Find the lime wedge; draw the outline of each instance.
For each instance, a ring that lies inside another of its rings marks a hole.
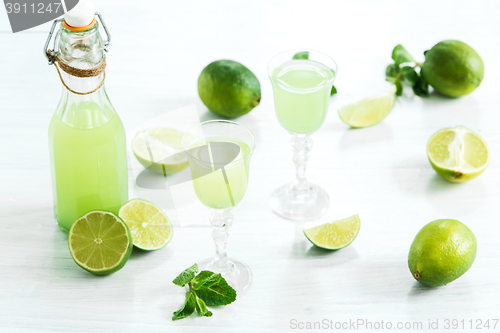
[[[430,162],[435,171],[444,178],[452,182],[464,182],[473,179],[484,171],[489,164],[490,156],[489,150],[485,141],[477,134],[462,126],[452,128],[443,129],[434,134],[429,140],[427,146],[427,154]]]
[[[153,128],[147,130],[138,132],[132,142],[132,149],[138,161],[145,167],[154,172],[161,174],[172,174],[183,170],[188,166],[188,162],[183,152],[181,143],[184,133],[175,129],[167,128]]]
[[[396,86],[394,85],[386,92],[369,97],[355,103],[342,107],[338,112],[342,121],[353,128],[362,128],[371,126],[376,124],[383,120],[389,113],[393,107],[396,96]]]
[[[316,246],[328,250],[337,250],[346,247],[352,243],[359,233],[360,227],[360,220],[358,215],[353,215],[353,216],[340,220],[325,224],[305,230],[304,231],[305,236]]]
[[[142,250],[151,251],[160,249],[166,246],[172,238],[173,234],[173,228],[171,222],[162,210],[152,203],[141,199],[133,199],[122,206],[118,214],[130,228],[134,245]]]
[[[121,269],[125,264],[130,256],[133,246],[131,234],[129,229],[125,223],[118,217],[112,213],[103,211],[92,211],[78,219],[72,226],[69,233],[68,244],[71,255],[76,263],[81,267],[91,273],[98,275],[107,275],[115,272]]]

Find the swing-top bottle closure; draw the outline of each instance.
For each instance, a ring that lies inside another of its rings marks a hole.
[[[56,58],[60,55],[60,51],[57,50],[58,40],[62,31],[58,30],[54,39],[53,46],[50,50],[49,47],[50,43],[54,34],[55,28],[61,23],[65,29],[76,32],[81,32],[89,30],[93,28],[97,22],[96,18],[98,18],[106,34],[106,40],[103,40],[98,32],[98,38],[100,39],[105,51],[108,52],[108,47],[111,40],[111,36],[100,12],[94,10],[94,6],[88,1],[84,0],[80,0],[74,8],[68,12],[64,14],[64,18],[56,19],[51,28],[43,50],[45,56],[48,60],[48,65],[53,65]]]
[[[70,11],[64,14],[64,18],[55,20],[52,26],[48,37],[44,47],[44,53],[48,60],[49,65],[55,65],[62,84],[72,93],[80,95],[85,95],[93,93],[103,86],[105,78],[106,57],[103,53],[103,50],[107,52],[111,36],[100,13],[95,11],[94,6],[86,0],[80,0],[78,4]],[[100,76],[100,82],[81,91],[81,87],[76,89],[71,87],[71,82],[76,82],[73,80],[68,81],[71,77],[82,78],[88,78]],[[103,40],[99,32],[96,18],[99,19],[107,36],[106,40]],[[60,27],[55,35],[52,49],[49,48],[56,27]],[[69,77],[64,75],[64,71]]]

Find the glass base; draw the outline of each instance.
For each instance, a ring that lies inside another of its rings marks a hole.
[[[253,279],[253,275],[251,270],[246,264],[242,262],[232,258],[228,258],[228,269],[222,273],[218,268],[212,256],[212,258],[208,258],[198,263],[199,271],[208,270],[217,273],[221,273],[230,286],[232,286],[236,291],[238,296],[245,294],[251,287]]]
[[[317,185],[311,184],[307,184],[307,188],[303,190],[296,189],[295,183],[288,183],[276,189],[271,195],[269,202],[270,206],[276,214],[282,217],[294,220],[310,220],[319,218],[327,212],[329,205],[329,197],[326,191]]]

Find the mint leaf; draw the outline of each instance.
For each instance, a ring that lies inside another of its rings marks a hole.
[[[208,310],[204,301],[200,298],[195,295],[196,301],[196,310],[200,316],[205,316],[209,317],[212,316],[212,312]]]
[[[415,62],[413,58],[404,47],[400,44],[393,49],[392,56],[392,58],[398,66],[403,63],[411,62]]]
[[[401,68],[401,71],[403,78],[412,84],[414,84],[419,80],[419,76],[415,70],[415,68],[410,66],[406,66]]]
[[[337,93],[337,91],[336,87],[332,85],[331,94],[331,96]]]
[[[172,281],[175,284],[181,287],[182,287],[190,282],[195,276],[198,271],[198,267],[196,263],[194,265],[185,270]]]
[[[309,52],[307,51],[303,51],[305,52],[300,52],[295,54],[293,57],[293,59],[298,60],[307,60],[309,57]]]
[[[186,295],[186,298],[183,307],[179,310],[174,312],[173,315],[172,320],[177,320],[185,318],[191,315],[194,311],[197,306],[198,306],[196,300],[196,295],[192,293],[194,292],[188,291]]]
[[[219,281],[211,286],[207,286],[203,288],[196,291],[198,297],[203,299],[208,306],[221,306],[229,304],[236,300],[236,291],[230,286],[222,276]]]
[[[415,94],[415,95],[420,96],[425,96],[429,95],[429,85],[422,75],[420,75],[419,79],[412,87]]]
[[[398,81],[395,81],[396,88],[397,88],[396,92],[396,96],[402,96],[403,92],[403,86],[400,80],[396,80]]]
[[[331,92],[330,96],[331,96],[337,93],[337,90],[335,86],[333,84],[332,86]],[[334,76],[335,76],[335,72],[333,69],[331,70]]]
[[[217,283],[218,283],[221,278],[221,273],[217,274],[209,271],[201,271],[192,281],[193,289],[198,290],[205,287],[209,287]]]
[[[391,77],[397,77],[399,73],[400,69],[398,65],[396,64],[390,64],[386,69],[386,76]]]
[[[396,77],[399,75],[400,71],[400,69],[398,65],[396,64],[391,64],[387,66],[386,71],[386,76],[389,77]]]

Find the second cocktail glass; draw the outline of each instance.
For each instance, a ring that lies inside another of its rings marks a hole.
[[[228,228],[232,226],[233,216],[229,211],[240,202],[245,194],[248,184],[250,159],[255,147],[255,140],[252,132],[243,126],[231,121],[221,120],[212,120],[196,125],[186,132],[182,140],[182,146],[188,158],[195,192],[201,203],[212,209],[209,219],[213,229],[213,236],[216,248],[215,256],[198,263],[200,270],[208,270],[220,273],[236,290],[239,294],[249,290],[252,280],[252,273],[249,267],[241,261],[227,257],[227,248]]]
[[[278,54],[272,58],[268,64],[268,74],[273,86],[276,115],[282,127],[293,135],[291,142],[294,152],[294,160],[296,167],[296,181],[282,186],[275,190],[270,197],[270,205],[274,212],[283,217],[296,220],[304,220],[317,218],[327,211],[329,204],[329,197],[326,191],[316,185],[307,182],[305,176],[306,166],[313,143],[310,135],[322,126],[327,114],[331,90],[337,70],[337,66],[334,60],[321,52],[310,50],[290,50]]]

